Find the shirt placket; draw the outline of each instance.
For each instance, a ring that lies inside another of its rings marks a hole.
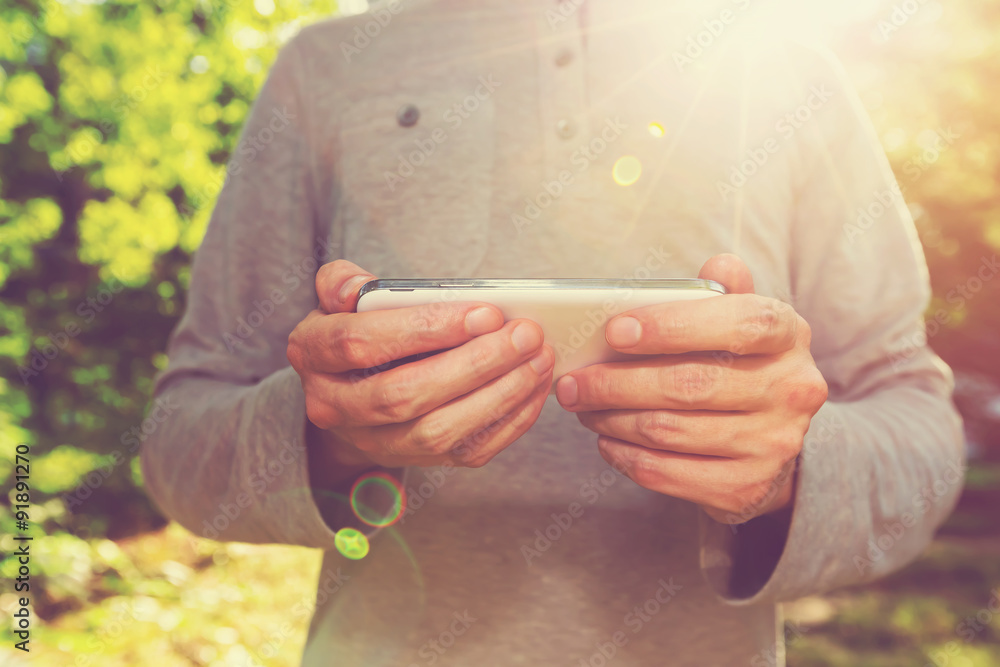
[[[584,137],[588,137],[590,132],[587,104],[583,33],[582,28],[587,0],[548,0],[540,13],[538,27],[539,41],[539,90],[545,152],[545,175],[547,179],[558,178],[560,172],[571,169],[570,158]]]

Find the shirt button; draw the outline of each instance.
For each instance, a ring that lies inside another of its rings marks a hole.
[[[418,108],[411,104],[409,105],[405,105],[397,111],[397,121],[400,126],[405,127],[413,127],[417,122],[420,115]]]
[[[568,119],[560,119],[556,124],[556,131],[559,136],[564,139],[570,139],[575,133],[575,125]]]
[[[555,64],[559,67],[564,67],[571,63],[573,59],[573,55],[572,51],[568,50],[563,50],[556,56],[555,60]]]

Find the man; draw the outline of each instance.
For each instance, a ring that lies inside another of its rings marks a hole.
[[[237,151],[194,268],[188,309],[174,336],[157,392],[183,405],[144,446],[142,464],[151,493],[168,514],[197,533],[230,540],[295,544],[327,549],[303,665],[695,665],[784,664],[783,638],[775,603],[880,576],[909,562],[923,549],[958,497],[964,460],[949,371],[924,344],[922,314],[929,297],[927,272],[908,212],[862,108],[835,63],[807,47],[756,37],[754,6],[725,2],[691,13],[651,1],[438,0],[397,5],[307,28],[282,50],[243,133],[254,152]],[[531,321],[505,322],[489,305],[466,304],[355,314],[358,287],[373,277],[696,277],[723,282],[731,294],[709,300],[649,308],[610,320],[604,333],[614,348],[644,356],[552,378],[554,354]],[[406,489],[409,504],[397,524],[377,530],[361,522],[344,499],[353,482],[372,470],[390,475]],[[348,526],[364,530],[372,542],[369,555],[352,561],[334,551],[335,532]],[[447,351],[376,373],[359,371],[440,348]]]

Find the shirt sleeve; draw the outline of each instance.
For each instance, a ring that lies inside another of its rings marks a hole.
[[[812,420],[798,463],[793,511],[759,518],[738,526],[724,526],[702,516],[702,572],[720,596],[732,604],[783,601],[877,578],[908,564],[925,548],[958,499],[964,477],[965,459],[961,420],[951,400],[952,371],[928,348],[923,316],[930,299],[928,271],[909,211],[870,121],[839,64],[823,55],[812,78],[832,83],[829,105],[797,139],[803,179],[797,188],[791,243],[792,303],[813,330],[812,353],[830,388],[829,399]]]
[[[227,177],[193,264],[186,312],[169,340],[167,369],[156,380],[154,404],[162,407],[155,431],[142,435],[141,460],[146,488],[165,514],[197,534],[211,539],[283,543],[332,549],[336,529],[354,523],[343,493],[334,500],[340,511],[321,513],[310,485],[305,441],[306,413],[300,380],[286,359],[287,337],[294,327],[316,306],[315,275],[319,266],[340,257],[340,240],[325,222],[332,219],[319,193],[330,191],[311,151],[312,127],[308,104],[303,98],[300,57],[294,40],[280,52],[250,115],[227,169]],[[322,517],[334,517],[336,525],[328,525]]]

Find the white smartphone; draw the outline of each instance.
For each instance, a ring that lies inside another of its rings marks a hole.
[[[357,312],[454,302],[484,302],[498,307],[507,320],[525,318],[534,321],[542,328],[546,342],[552,346],[555,353],[554,382],[565,373],[596,363],[641,358],[616,352],[606,342],[604,325],[613,316],[633,309],[673,301],[709,298],[725,294],[726,288],[716,281],[697,279],[650,279],[646,280],[576,279],[537,280],[533,279],[377,279],[364,284],[359,291]]]

